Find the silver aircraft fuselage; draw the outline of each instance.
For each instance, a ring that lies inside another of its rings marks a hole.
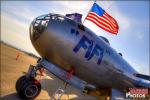
[[[59,66],[63,69],[65,70],[69,70],[72,66],[75,68],[75,76],[76,76],[85,81],[98,87],[103,88],[112,88],[112,87],[124,89],[123,88],[135,87],[139,85],[138,82],[144,81],[134,76],[134,73],[138,73],[123,59],[123,57],[119,54],[103,39],[84,26],[83,25],[82,23],[78,23],[64,16],[56,14],[48,14],[36,18],[31,24],[30,27],[30,38],[33,45],[36,50],[40,55],[41,57],[46,59],[51,62]]]

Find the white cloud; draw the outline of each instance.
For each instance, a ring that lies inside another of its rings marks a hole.
[[[69,13],[73,13],[77,12],[82,14],[83,15],[83,19],[84,19],[90,9],[92,5],[92,1],[58,1],[53,3],[57,4],[55,5],[57,6],[61,6],[62,8],[62,9],[57,7],[56,9],[59,9],[54,11],[57,13],[62,14],[64,15]]]

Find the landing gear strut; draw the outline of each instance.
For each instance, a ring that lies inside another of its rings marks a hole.
[[[19,96],[23,99],[33,99],[38,96],[41,91],[41,86],[40,82],[36,79],[34,78],[37,76],[37,72],[38,70],[41,74],[41,69],[42,67],[38,64],[35,66],[30,65],[30,67],[28,71],[28,73],[25,73],[27,74],[22,76],[17,80],[16,85],[16,90]]]
[[[36,65],[37,66],[34,66],[30,65],[28,72],[23,76],[18,79],[16,83],[16,90],[20,97],[24,99],[33,99],[38,96],[41,90],[41,86],[40,82],[35,78],[37,78],[36,76],[38,75],[43,76],[42,71],[43,73],[43,69],[45,69],[53,74],[64,81],[65,83],[70,84],[75,87],[81,90],[84,90],[85,88],[86,87],[93,89],[97,88],[93,85],[87,84],[88,83],[84,81],[77,77],[73,75],[74,71],[74,68],[73,68],[68,72],[62,69],[58,66],[54,64],[53,64],[45,59],[41,58],[43,59],[39,59]],[[65,92],[57,91],[60,92],[63,94]],[[67,88],[63,88],[63,91],[66,89]],[[60,89],[57,90],[62,90],[62,88]],[[38,72],[39,70],[39,74]]]

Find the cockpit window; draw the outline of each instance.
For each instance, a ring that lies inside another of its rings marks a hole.
[[[65,20],[63,16],[55,15],[51,15],[52,20],[53,20],[61,22]]]
[[[33,21],[30,29],[31,35],[35,35],[33,36],[34,40],[38,38],[42,32],[45,32],[43,31],[47,28],[49,20],[50,20],[50,16],[48,13],[47,15],[43,15],[38,17]]]
[[[56,20],[54,21],[58,22],[56,21],[61,22],[65,20],[64,16],[63,16],[56,14],[45,14],[47,15],[43,15],[36,18],[32,23],[30,27],[30,34],[34,36],[32,36],[34,39],[35,41],[40,35],[40,34],[44,32],[44,29],[45,31],[47,27],[50,20]]]
[[[64,19],[64,17],[60,16],[58,16],[58,19],[61,21],[65,20]]]
[[[37,17],[33,26],[39,29],[37,30],[40,32],[44,31],[44,30],[47,26],[50,18],[49,13],[48,15],[44,15]]]
[[[50,19],[50,16],[46,16],[45,19],[48,20]]]
[[[43,19],[48,15],[43,15],[38,17],[35,19],[39,19],[39,20]]]

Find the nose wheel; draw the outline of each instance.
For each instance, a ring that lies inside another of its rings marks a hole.
[[[33,99],[38,96],[41,91],[41,85],[37,80],[33,78],[29,78],[24,75],[24,76],[21,77],[17,80],[16,85],[16,90],[20,97],[24,99]]]

